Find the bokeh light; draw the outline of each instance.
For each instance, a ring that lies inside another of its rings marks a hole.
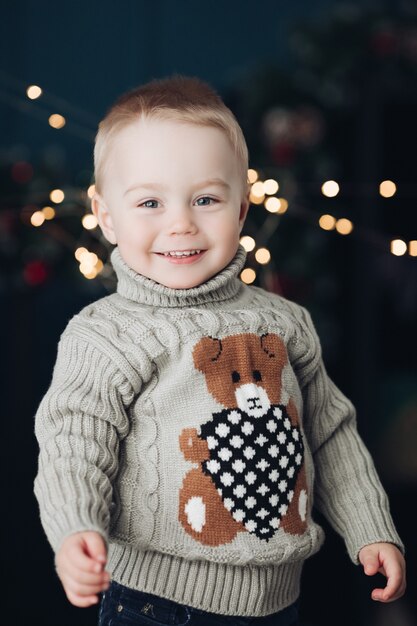
[[[279,185],[277,181],[273,179],[268,179],[264,181],[264,190],[265,194],[269,195],[273,195],[274,194],[278,191],[279,187]]]
[[[271,213],[278,213],[280,210],[281,206],[281,202],[278,198],[274,197],[270,197],[266,199],[264,204],[267,211]]]
[[[41,226],[44,222],[45,220],[45,216],[42,211],[38,210],[33,213],[30,220],[32,225],[36,227],[37,227]]]
[[[45,206],[44,208],[43,206],[42,212],[45,217],[46,220],[51,220],[55,217],[56,213],[55,209],[54,208],[49,206]]]
[[[97,227],[98,223],[96,216],[93,214],[87,214],[83,216],[82,221],[83,227],[88,230],[92,230]]]
[[[353,224],[350,220],[345,218],[342,218],[336,221],[336,229],[338,233],[343,235],[347,235],[351,233],[353,229]]]
[[[251,251],[255,248],[256,244],[255,240],[250,236],[244,236],[240,238],[240,243],[248,253]]]
[[[65,193],[60,189],[55,189],[50,192],[50,200],[56,204],[62,203],[65,197]]]
[[[396,239],[391,241],[390,250],[391,248],[391,253],[396,256],[403,256],[407,251],[407,246],[406,242],[400,239]]]
[[[319,219],[319,224],[322,229],[329,231],[335,229],[336,225],[336,218],[329,214],[323,214]]]
[[[390,180],[386,180],[380,183],[379,190],[381,196],[387,198],[392,197],[396,192],[396,186],[394,182]]]
[[[258,263],[263,264],[263,265],[269,263],[271,256],[270,251],[266,248],[262,247],[257,250],[255,254],[255,257]]]
[[[258,172],[254,169],[248,169],[248,182],[252,184],[256,182],[258,178]]]
[[[66,122],[65,118],[62,115],[58,114],[52,114],[49,118],[49,125],[52,127],[56,129],[60,129],[65,126]]]
[[[243,282],[247,284],[250,284],[254,282],[256,278],[256,272],[251,268],[246,268],[241,272],[240,277]]]
[[[263,198],[265,195],[265,190],[264,183],[261,181],[257,181],[252,185],[251,190],[251,195],[255,198]]]
[[[85,254],[89,254],[87,249],[84,247],[80,247],[76,249],[75,254],[74,254],[76,259],[81,263],[82,261],[82,259]]]
[[[26,89],[26,93],[28,98],[33,100],[39,98],[42,94],[42,90],[39,86],[35,85],[31,85]]]
[[[322,193],[327,197],[335,197],[339,192],[340,188],[337,182],[333,180],[329,180],[324,183],[323,184],[321,188]]]

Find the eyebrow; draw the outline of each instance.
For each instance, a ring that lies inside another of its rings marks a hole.
[[[126,190],[123,195],[126,195],[132,191],[139,188],[153,190],[166,190],[168,186],[158,183],[138,183],[133,185]],[[195,189],[212,185],[220,186],[230,191],[230,185],[222,179],[218,178],[213,178],[201,182],[197,184],[192,188]]]

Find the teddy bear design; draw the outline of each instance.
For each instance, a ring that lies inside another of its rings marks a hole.
[[[217,546],[232,541],[238,532],[248,532],[268,541],[279,528],[290,534],[303,535],[307,525],[307,489],[304,462],[304,447],[295,403],[282,388],[282,371],[288,360],[285,344],[279,335],[271,333],[260,336],[252,333],[244,333],[223,338],[204,337],[193,347],[194,366],[204,374],[209,393],[224,407],[199,428],[184,428],[179,437],[179,445],[186,460],[200,464],[185,475],[179,496],[179,519],[186,532],[204,545]]]

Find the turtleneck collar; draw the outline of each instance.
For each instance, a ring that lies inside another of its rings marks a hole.
[[[242,287],[239,274],[245,264],[246,252],[243,246],[239,245],[236,255],[224,269],[204,283],[195,287],[187,289],[175,289],[167,287],[138,273],[129,267],[123,259],[117,246],[111,253],[111,261],[118,279],[117,292],[124,297],[142,304],[161,307],[183,307],[196,306],[212,302],[220,302],[234,297]]]

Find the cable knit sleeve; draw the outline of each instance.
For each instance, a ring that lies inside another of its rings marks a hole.
[[[320,343],[309,313],[303,309],[308,335],[306,365],[307,375],[302,389],[304,401],[304,428],[313,454],[315,469],[315,506],[324,515],[335,530],[344,538],[349,555],[354,563],[358,563],[358,553],[363,546],[376,542],[387,542],[394,543],[404,552],[404,547],[398,535],[390,514],[388,499],[377,474],[373,461],[357,430],[355,408],[328,376],[322,359]]]
[[[71,322],[61,337],[51,384],[39,407],[35,417],[35,432],[40,448],[38,471],[35,481],[35,492],[39,505],[42,524],[52,547],[56,552],[66,535],[83,530],[97,530],[107,541],[112,497],[112,481],[118,470],[119,442],[128,434],[129,426],[126,408],[133,398],[133,389],[128,377],[128,364],[123,359],[123,355],[111,355],[102,338],[97,339],[92,332],[81,334],[74,331]]]

